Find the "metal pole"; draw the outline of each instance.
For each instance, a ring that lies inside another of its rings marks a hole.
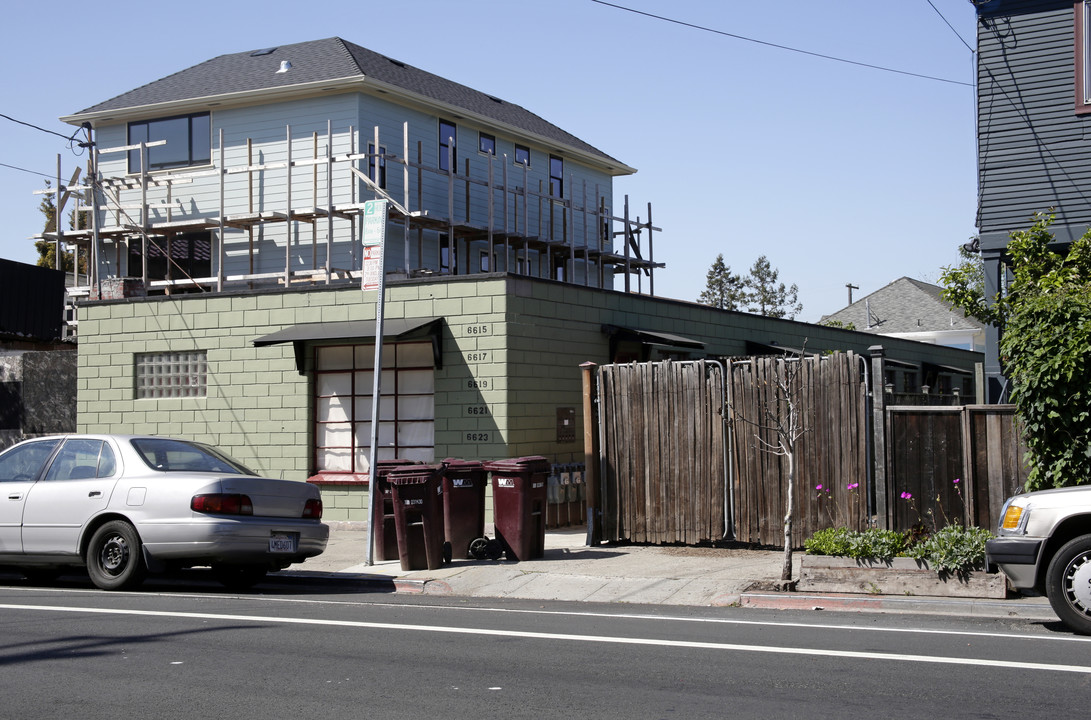
[[[385,201],[374,201],[382,205],[384,226],[380,243],[381,257],[378,273],[378,282],[375,318],[376,318],[370,438],[369,463],[369,517],[374,518],[377,499],[377,452],[381,395],[381,381],[385,301],[385,237],[386,205]],[[365,563],[369,566],[374,565],[374,546],[375,528],[369,526]],[[378,163],[376,168],[378,176]]]

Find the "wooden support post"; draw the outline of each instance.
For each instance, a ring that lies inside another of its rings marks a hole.
[[[286,128],[286,181],[287,185],[286,192],[286,236],[284,282],[285,289],[290,287],[291,277],[291,249],[293,218],[292,213],[292,150],[291,127],[289,124]]]
[[[225,226],[226,176],[227,170],[224,143],[224,131],[222,126],[219,130],[219,157],[220,165],[218,174],[219,180],[219,213],[217,263],[217,292],[222,292],[225,278],[224,263],[226,255],[224,246]],[[170,264],[168,259],[168,269]]]
[[[598,469],[599,447],[596,417],[594,405],[597,394],[595,372],[597,365],[591,362],[581,364],[583,396],[584,471],[586,508],[587,538],[586,542],[588,546],[598,545],[601,540],[602,532],[599,504],[599,482]]]
[[[875,505],[872,514],[879,529],[889,529],[893,527],[890,509],[886,472],[886,422],[884,382],[885,372],[885,352],[882,346],[869,346],[871,365],[872,431],[871,435],[872,451],[872,493]]]

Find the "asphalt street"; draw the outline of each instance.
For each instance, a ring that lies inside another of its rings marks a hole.
[[[728,607],[693,608],[403,595],[316,586],[289,578],[254,594],[226,595],[213,582],[152,580],[138,593],[105,593],[72,579],[47,588],[12,579],[0,582],[0,655],[4,716],[13,718],[114,717],[358,718],[362,716],[468,718],[527,717],[664,718],[743,717],[1009,717],[1015,707],[1033,709],[1027,717],[1068,717],[1082,712],[1091,678],[1091,641],[1060,631],[1055,623],[1027,620],[758,610]]]

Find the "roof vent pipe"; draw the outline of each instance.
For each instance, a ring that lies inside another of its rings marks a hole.
[[[288,60],[284,60],[280,62],[279,68],[275,73],[279,74],[285,73],[292,68],[292,64]]]

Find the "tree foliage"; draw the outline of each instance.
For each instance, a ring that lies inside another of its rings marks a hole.
[[[756,260],[744,282],[748,290],[748,310],[769,317],[794,319],[802,310],[802,306],[798,301],[798,288],[796,284],[786,287],[784,283],[778,282],[779,272],[773,268],[766,256],[762,255]]]
[[[1012,384],[1012,399],[1023,422],[1030,466],[1028,490],[1091,483],[1091,230],[1063,251],[1050,246],[1054,239],[1049,229],[1054,217],[1038,214],[1031,228],[1013,233],[1008,248],[1012,280],[1007,294],[988,302],[970,291],[963,274],[951,274],[944,297],[970,314],[1001,326],[1000,356],[1005,372]]]
[[[960,262],[956,265],[943,267],[940,280],[944,288],[941,292],[941,297],[952,305],[963,309],[966,316],[975,318],[986,323],[993,323],[995,319],[992,314],[989,299],[985,297],[983,261],[979,252],[969,249],[965,244],[959,247]]]
[[[57,269],[57,244],[49,240],[36,240],[34,245],[39,255],[36,266]],[[51,233],[56,232],[57,225],[56,208],[53,194],[45,194],[39,205],[39,209],[45,219],[43,227],[43,233]],[[60,268],[66,272],[73,272],[74,262],[74,254],[70,251],[64,251],[62,255]],[[77,222],[74,210],[69,217],[69,228],[76,228]],[[80,272],[86,272],[86,262],[81,257],[80,262]],[[46,180],[46,186],[50,188],[50,181]]]
[[[772,267],[765,255],[759,257],[745,277],[732,273],[720,253],[706,275],[706,288],[698,298],[696,302],[727,310],[745,310],[769,317],[794,319],[802,310],[802,306],[798,301],[798,287],[794,284],[788,287],[778,281],[778,271]]]
[[[723,255],[719,254],[707,273],[706,278],[706,288],[698,298],[697,302],[725,310],[738,310],[745,306],[747,299],[746,290],[739,275],[731,272],[731,268],[724,263]]]

